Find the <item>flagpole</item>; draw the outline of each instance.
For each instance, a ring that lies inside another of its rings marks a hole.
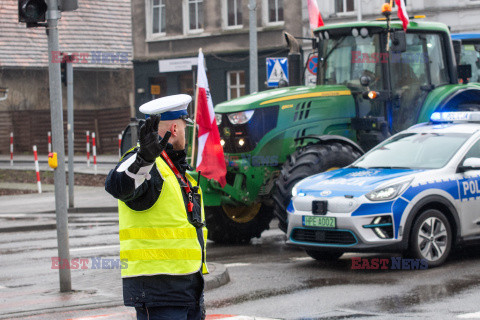
[[[198,70],[197,72],[196,91],[195,95],[194,110],[194,123],[192,139],[192,145],[191,166],[194,167],[195,154],[196,138],[196,132],[197,122],[196,124],[198,105],[198,96],[199,92],[198,85]],[[202,52],[202,48],[200,48],[198,53]]]

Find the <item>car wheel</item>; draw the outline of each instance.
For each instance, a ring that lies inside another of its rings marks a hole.
[[[312,250],[305,250],[308,255],[316,260],[321,261],[331,261],[339,259],[343,254],[343,252],[332,251]]]
[[[449,221],[441,211],[434,209],[428,209],[419,216],[413,226],[410,238],[410,252],[413,258],[424,259],[427,261],[429,267],[435,267],[444,263],[450,253],[452,241],[452,236],[451,227]]]

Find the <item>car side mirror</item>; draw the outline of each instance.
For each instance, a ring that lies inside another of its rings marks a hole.
[[[480,170],[480,158],[471,157],[464,160],[464,161],[459,167],[459,172],[464,172],[472,170]]]

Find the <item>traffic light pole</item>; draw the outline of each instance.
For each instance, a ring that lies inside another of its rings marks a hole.
[[[257,37],[257,0],[249,0],[249,6],[248,4],[249,12],[249,72],[249,81],[250,93],[258,92],[258,60]]]
[[[66,67],[67,79],[67,113],[68,123],[67,127],[68,143],[68,198],[69,208],[74,208],[74,118],[73,95],[73,65],[72,60],[73,56],[68,56],[69,60]]]
[[[52,52],[59,52],[58,27],[57,27],[60,14],[57,0],[47,0],[48,9],[47,14],[47,27],[49,58],[49,78],[50,100],[53,151],[57,152],[58,162],[58,166],[54,171],[56,222],[58,250],[58,254],[62,264],[65,260],[70,264],[67,204],[66,190],[65,155],[63,119],[62,96],[60,67],[60,63],[52,63]],[[71,274],[69,268],[59,268],[60,286],[60,292],[66,292],[71,291]]]

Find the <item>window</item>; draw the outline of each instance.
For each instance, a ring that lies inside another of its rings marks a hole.
[[[240,97],[241,96],[245,95],[245,72],[243,71],[230,71],[228,72],[227,73],[227,98],[228,100]]]
[[[152,34],[166,33],[165,32],[165,22],[166,18],[165,13],[165,0],[151,0],[152,24]]]
[[[242,1],[240,0],[226,0],[226,21],[225,25],[228,27],[242,26],[243,22],[242,17]]]
[[[477,141],[467,153],[462,162],[466,159],[471,158],[471,157],[480,158],[480,141]]]
[[[203,14],[203,0],[188,0],[188,30],[192,31],[199,30],[199,31],[203,30],[204,25],[203,24],[204,17]]]
[[[340,13],[353,12],[354,10],[354,1],[356,0],[335,0],[335,11],[336,13]]]
[[[268,20],[267,18],[268,23],[283,22],[284,20],[284,1],[282,0],[268,0],[268,6],[267,10],[268,14]]]

